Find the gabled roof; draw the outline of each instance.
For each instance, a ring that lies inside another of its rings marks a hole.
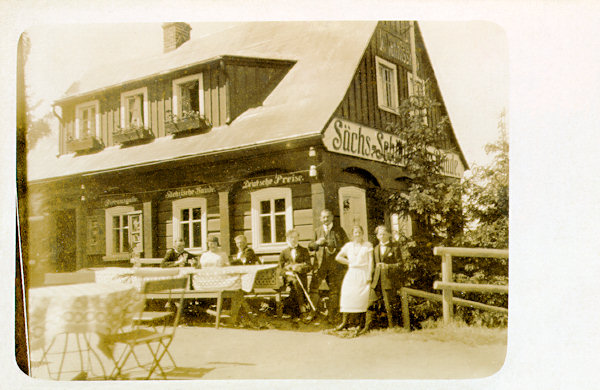
[[[138,165],[190,156],[197,156],[221,150],[235,149],[320,134],[346,92],[361,58],[377,25],[377,21],[357,22],[316,22],[254,22],[241,24],[217,33],[190,40],[174,51],[154,57],[117,65],[112,69],[103,68],[101,72],[91,72],[70,88],[65,98],[109,88],[126,82],[152,77],[225,55],[296,61],[293,67],[260,106],[246,111],[228,125],[213,129],[207,133],[176,139],[162,137],[148,144],[123,148],[114,145],[94,154],[79,156],[71,154],[59,156],[28,156],[28,181],[34,181]]]
[[[37,181],[149,164],[216,153],[320,135],[345,94],[377,25],[376,21],[345,22],[314,21],[310,22],[258,22],[242,23],[216,33],[192,39],[173,51],[152,57],[147,57],[88,72],[82,79],[74,83],[57,103],[81,96],[97,93],[135,81],[148,79],[199,64],[208,63],[227,56],[290,61],[295,63],[283,79],[267,97],[261,106],[245,111],[229,124],[212,129],[207,133],[188,136],[183,138],[161,137],[147,144],[122,148],[118,145],[108,147],[97,153],[79,156],[68,154],[57,157],[43,154],[28,156],[28,181]],[[466,161],[460,151],[462,161],[466,165]]]

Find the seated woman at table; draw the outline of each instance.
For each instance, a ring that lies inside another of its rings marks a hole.
[[[181,238],[176,240],[174,248],[168,250],[162,262],[161,263],[161,267],[165,268],[168,267],[176,267],[195,266],[197,262],[196,257],[184,249],[185,245],[185,241]]]
[[[254,251],[248,245],[246,237],[243,235],[237,235],[234,239],[236,245],[238,249],[237,255],[233,259],[231,262],[231,265],[248,265],[259,264],[259,260]]]
[[[215,236],[213,236],[208,239],[208,252],[203,253],[197,266],[197,268],[204,268],[221,267],[228,266],[229,262],[225,254],[219,250],[219,239]]]

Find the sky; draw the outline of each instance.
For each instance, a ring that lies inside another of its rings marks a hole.
[[[488,163],[490,158],[484,151],[484,146],[498,138],[497,124],[500,113],[508,107],[508,51],[505,32],[492,22],[467,22],[419,22],[423,35],[455,133],[469,165]],[[26,70],[26,81],[31,105],[40,104],[33,113],[37,118],[50,112],[52,102],[60,97],[74,81],[78,80],[88,70],[102,65],[162,53],[162,30],[159,23],[105,23],[101,24],[49,24],[34,25],[27,29],[31,42],[31,49]],[[230,23],[191,22],[193,38],[228,27]],[[56,147],[54,140],[46,140],[45,147]]]

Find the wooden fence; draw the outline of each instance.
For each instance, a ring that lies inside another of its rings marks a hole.
[[[449,323],[453,315],[453,305],[457,305],[505,313],[509,313],[506,308],[488,305],[473,301],[453,297],[453,291],[466,291],[508,293],[508,286],[502,285],[458,283],[453,282],[452,275],[452,257],[508,258],[508,250],[477,248],[464,248],[434,247],[434,255],[441,256],[442,280],[434,282],[434,289],[442,289],[441,295],[403,287],[400,291],[401,297],[403,324],[404,328],[410,329],[410,319],[408,309],[408,296],[410,295],[427,299],[442,303],[444,323]]]

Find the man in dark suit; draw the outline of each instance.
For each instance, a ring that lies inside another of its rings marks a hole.
[[[288,246],[280,253],[279,264],[284,273],[286,285],[290,287],[290,298],[294,305],[292,308],[293,318],[299,318],[303,312],[306,301],[303,290],[308,288],[307,281],[307,274],[311,269],[311,262],[308,249],[299,245],[299,233],[293,229],[286,232],[286,238]]]
[[[367,312],[365,326],[362,331],[363,333],[369,330],[373,317],[377,310],[381,306],[382,300],[386,312],[389,328],[394,327],[394,307],[397,306],[397,289],[401,287],[402,275],[402,261],[401,250],[397,243],[391,240],[391,234],[385,226],[381,225],[376,228],[376,235],[379,243],[373,250],[374,265],[369,300],[369,308]]]
[[[259,260],[254,251],[248,245],[246,237],[243,235],[237,235],[234,239],[236,245],[238,249],[238,251],[236,255],[231,262],[231,265],[247,265],[260,264]]]
[[[178,238],[173,249],[168,250],[162,262],[161,263],[161,267],[173,267],[196,266],[196,257],[184,249],[185,243],[183,239]]]
[[[333,224],[333,213],[329,210],[325,209],[321,212],[320,219],[322,225],[317,228],[314,235],[314,239],[307,247],[312,251],[316,251],[316,272],[311,280],[310,291],[311,299],[316,305],[319,297],[319,286],[324,279],[329,287],[328,314],[328,320],[331,325],[335,324],[337,315],[339,314],[339,301],[341,284],[345,274],[347,266],[336,261],[335,258],[341,248],[348,240],[347,234],[342,228]],[[305,320],[311,321],[316,314],[313,310]]]

